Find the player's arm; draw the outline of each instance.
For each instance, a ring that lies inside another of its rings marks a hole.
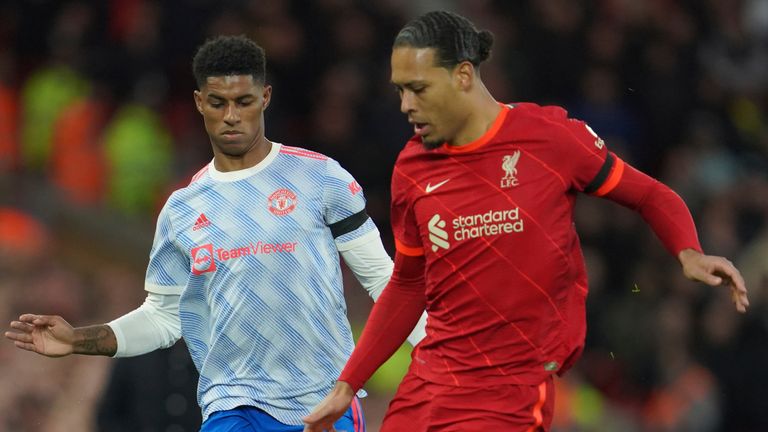
[[[10,324],[11,330],[4,334],[19,348],[50,357],[59,357],[73,354],[96,355],[123,357],[139,355],[156,349],[170,346],[180,338],[180,327],[178,315],[178,296],[149,293],[144,303],[137,309],[107,324],[73,328],[66,320],[59,316],[24,314]]]
[[[392,272],[393,265],[381,242],[378,229],[365,210],[366,203],[362,188],[353,177],[334,160],[328,158],[327,173],[324,184],[325,219],[336,244],[337,249],[358,280],[376,302],[387,283]],[[427,314],[423,309],[421,318],[415,327],[411,327],[412,332],[407,339],[414,347],[426,335],[425,330]]]
[[[360,339],[331,393],[304,419],[306,424],[305,431],[317,431],[332,430],[332,425],[348,408],[355,394],[378,368],[399,348],[424,311],[425,306],[424,283],[424,255],[407,256],[399,252],[395,256],[394,271],[389,282],[373,308]]]
[[[342,257],[361,285],[369,294],[373,300],[377,301],[390,279],[393,269],[393,261],[387,253],[382,243],[378,230],[374,230],[357,239],[349,244],[342,244],[337,246]],[[426,336],[425,330],[427,314],[425,310],[406,340],[414,347]]]
[[[726,258],[704,254],[698,240],[695,226],[689,210],[682,198],[667,186],[632,167],[613,154],[608,153],[603,166],[595,179],[585,188],[585,192],[610,199],[639,213],[652,229],[668,251],[680,261],[684,275],[689,279],[702,282],[712,286],[726,285],[730,287],[732,299],[738,311],[744,313],[749,304],[744,280],[737,268]]]
[[[569,171],[573,187],[577,190],[610,199],[639,213],[652,229],[668,251],[680,261],[685,277],[714,286],[724,284],[730,286],[733,300],[739,312],[744,312],[749,303],[743,279],[738,270],[725,258],[703,254],[689,209],[678,195],[667,186],[635,169],[607,150],[602,139],[585,123],[574,119],[568,119],[564,110],[556,108],[553,123],[561,125],[552,129],[555,139],[563,143],[564,171]]]
[[[179,295],[163,294],[148,292],[146,299],[140,307],[107,324],[111,329],[117,342],[113,357],[132,357],[153,351],[157,349],[170,347],[181,338],[181,325],[179,315]]]
[[[108,323],[115,336],[117,343],[114,357],[128,357],[140,355],[157,349],[171,347],[181,336],[181,326],[179,314],[179,301],[190,274],[191,263],[187,251],[177,242],[170,209],[175,195],[171,195],[159,215],[144,284],[147,295],[143,304],[136,309]]]
[[[156,349],[172,345],[181,335],[178,311],[180,293],[188,276],[190,265],[188,259],[175,244],[175,237],[169,213],[170,198],[159,214],[145,283],[148,294],[144,303],[137,309],[107,324],[74,328],[60,316],[25,314],[20,316],[18,321],[11,322],[10,328],[5,334],[17,347],[51,357],[59,357],[71,354],[101,355],[118,357],[139,355]]]
[[[98,325],[74,328],[65,320],[59,316],[28,314],[22,314],[17,321],[10,322],[10,330],[5,332],[5,336],[12,341],[16,347],[50,357],[60,357],[72,354],[99,355],[112,356],[116,352],[117,344],[114,334],[108,325]]]

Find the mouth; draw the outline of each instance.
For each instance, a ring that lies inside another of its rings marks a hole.
[[[229,139],[234,139],[242,135],[242,132],[232,130],[228,130],[221,133],[222,136]]]
[[[410,122],[413,124],[414,128],[414,132],[416,135],[423,136],[427,135],[431,130],[432,129],[431,125],[427,123],[415,122]]]

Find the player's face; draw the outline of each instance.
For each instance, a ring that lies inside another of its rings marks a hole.
[[[417,48],[404,46],[393,49],[391,60],[391,82],[397,87],[401,100],[401,111],[407,115],[409,123],[413,124],[415,134],[420,135],[426,148],[435,148],[446,142],[451,143],[457,132],[461,123],[462,104],[459,100],[459,89],[453,71],[437,65],[435,61],[436,52],[434,48]]]
[[[270,101],[271,93],[271,86],[261,84],[250,75],[231,75],[225,76],[208,77],[206,82],[199,90],[194,92],[195,103],[199,112],[203,115],[205,127],[213,147],[214,154],[221,154],[235,158],[241,158],[253,151],[260,143],[264,142],[264,121],[263,114]]]

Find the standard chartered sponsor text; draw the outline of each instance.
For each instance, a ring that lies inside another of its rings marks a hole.
[[[519,208],[505,210],[490,210],[484,213],[467,216],[459,216],[453,219],[452,224],[454,231],[454,239],[459,241],[486,236],[492,236],[510,233],[518,233],[524,231],[524,222],[519,215]]]

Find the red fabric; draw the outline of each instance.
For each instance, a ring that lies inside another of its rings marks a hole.
[[[608,193],[605,197],[638,212],[653,230],[670,254],[676,257],[680,251],[689,248],[702,252],[693,220],[688,208],[682,199],[670,188],[625,163],[624,175],[614,189]]]
[[[504,384],[537,385],[556,373],[562,374],[581,356],[586,332],[585,305],[587,278],[579,241],[572,220],[576,194],[589,186],[604,190],[608,198],[638,210],[672,252],[685,247],[699,248],[690,215],[681,200],[669,189],[626,165],[605,175],[599,175],[609,153],[603,141],[585,123],[570,119],[562,108],[522,104],[498,114],[504,117],[498,130],[476,140],[471,151],[457,152],[447,147],[426,151],[418,139],[409,141],[395,164],[392,182],[392,228],[399,250],[423,250],[424,255],[405,258],[403,253],[397,255],[393,280],[377,302],[361,339],[340,379],[358,389],[404,340],[425,304],[428,312],[427,336],[414,351],[410,373],[430,383],[459,387],[485,387]],[[604,178],[601,184],[592,184],[596,178]]]
[[[425,307],[423,268],[423,257],[411,257],[396,253],[394,272],[388,284],[374,305],[358,344],[338,380],[349,383],[355,391],[359,390],[370,377],[404,342],[418,321]]]
[[[563,108],[521,104],[500,110],[503,122],[496,132],[479,138],[468,152],[454,152],[452,148],[424,149],[419,139],[412,139],[400,154],[394,170],[392,184],[392,234],[402,246],[424,249],[428,319],[427,336],[414,354],[414,373],[427,381],[453,386],[479,386],[503,384],[537,385],[555,372],[562,372],[580,355],[586,330],[584,301],[587,293],[586,274],[573,221],[573,207],[576,195],[594,180],[609,154],[604,144],[583,122],[569,119]]]
[[[405,377],[391,403],[381,426],[381,432],[424,432],[436,430],[448,432],[485,431],[529,432],[549,429],[553,417],[555,400],[553,378],[549,377],[547,381],[537,386],[529,385],[494,385],[487,387],[459,387],[440,385],[423,380],[414,374],[410,373]]]

